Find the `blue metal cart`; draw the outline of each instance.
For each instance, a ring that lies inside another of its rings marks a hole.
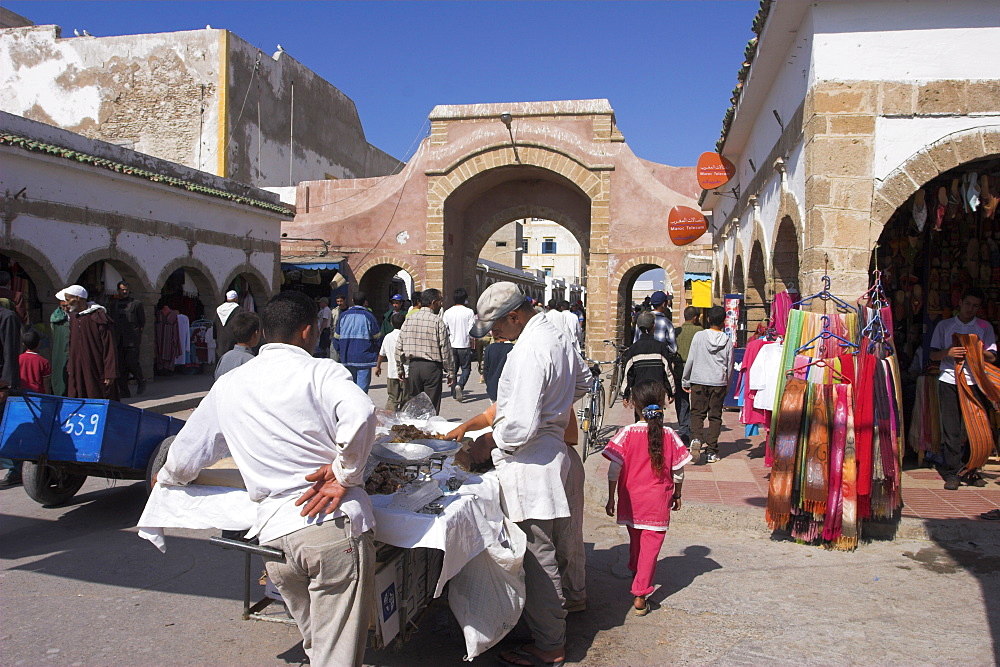
[[[41,394],[27,393],[7,400],[0,428],[0,457],[23,461],[22,477],[25,490],[32,499],[44,505],[59,505],[68,501],[82,486],[88,476],[122,479],[146,479],[148,487],[152,470],[162,465],[161,444],[167,438],[176,434],[185,423],[181,420],[108,400],[80,399]]]

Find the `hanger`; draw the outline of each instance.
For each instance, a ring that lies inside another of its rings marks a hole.
[[[829,368],[831,372],[832,377],[844,384],[852,384],[850,380],[839,371],[826,359],[818,359],[793,368],[786,372],[786,378],[792,378],[795,372],[803,370],[809,367]]]
[[[825,352],[825,341],[831,338],[838,340],[841,347],[851,347],[855,348],[855,355],[859,346],[844,338],[830,331],[830,317],[824,314],[821,318],[823,325],[823,331],[800,347],[796,351],[796,355],[800,352],[812,349],[814,347],[813,343],[819,340],[823,341],[821,348]]]
[[[807,306],[811,304],[812,300],[819,298],[825,301],[832,301],[837,309],[847,312],[857,312],[856,308],[837,296],[830,292],[831,279],[828,275],[824,275],[822,279],[824,287],[821,291],[811,296],[803,298],[793,303],[793,307],[800,305]]]
[[[786,281],[786,291],[790,294],[794,293],[795,294],[799,294],[799,291],[794,280]]]
[[[859,298],[858,303],[860,304],[868,298],[869,307],[878,310],[885,307],[889,307],[890,305],[881,282],[881,278],[882,274],[881,270],[875,269],[873,272],[875,279],[871,287]]]

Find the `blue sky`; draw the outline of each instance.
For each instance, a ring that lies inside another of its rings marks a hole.
[[[39,24],[57,23],[69,37],[75,27],[97,36],[225,27],[270,55],[279,42],[285,50],[350,96],[357,105],[368,141],[397,157],[405,159],[424,129],[427,116],[435,104],[609,98],[619,126],[632,150],[642,158],[672,165],[694,165],[700,152],[713,150],[758,4],[756,0],[647,2],[444,2],[29,2],[12,0],[3,5]]]

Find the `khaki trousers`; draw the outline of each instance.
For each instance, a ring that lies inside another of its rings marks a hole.
[[[317,525],[310,526],[268,542],[264,546],[279,549],[285,553],[286,563],[266,559],[266,567],[269,578],[275,584],[303,636],[303,646],[313,667],[346,667],[362,665],[373,606],[375,551],[370,531],[355,539],[350,536],[351,524],[347,517],[338,517]]]
[[[586,557],[583,538],[584,495],[585,473],[584,464],[577,448],[567,443],[567,455],[570,462],[570,469],[565,485],[565,489],[571,514],[569,522],[556,523],[554,539],[557,548],[557,558],[561,575],[564,597],[568,603],[577,603],[586,601]]]
[[[565,645],[566,633],[566,612],[554,535],[567,533],[572,519],[566,518],[540,520],[530,519],[516,523],[526,534],[527,541],[523,564],[525,573],[526,597],[523,614],[537,648],[543,651],[559,650]]]

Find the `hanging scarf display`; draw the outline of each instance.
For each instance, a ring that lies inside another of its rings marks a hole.
[[[897,518],[903,503],[900,486],[902,448],[905,442],[902,419],[899,371],[891,334],[891,316],[876,276],[876,285],[865,296],[869,303],[856,309],[829,292],[829,279],[824,279],[825,290],[811,298],[835,303],[837,312],[824,315],[800,310],[790,310],[780,369],[781,379],[773,413],[768,448],[773,460],[766,517],[772,529],[787,529],[796,540],[822,543],[831,548],[849,550],[857,546],[863,520]]]

